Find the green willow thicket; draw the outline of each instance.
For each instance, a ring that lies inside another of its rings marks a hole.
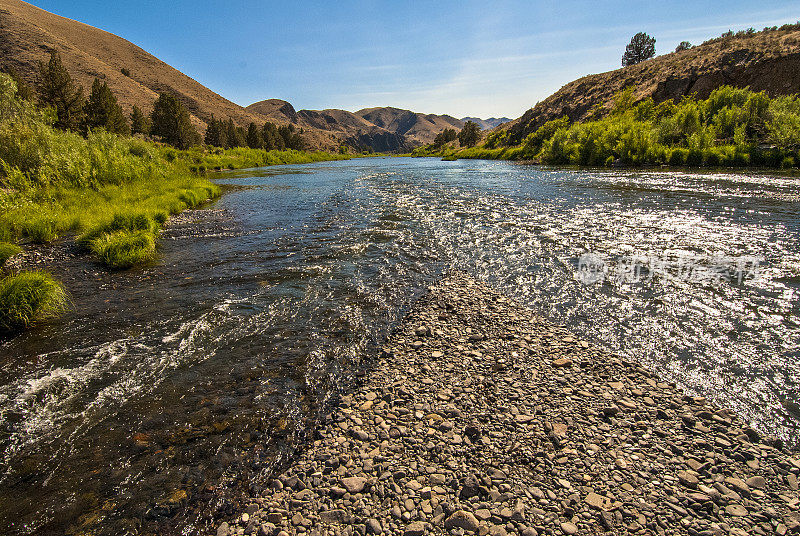
[[[430,146],[420,148],[414,155],[440,154],[445,157],[532,160],[547,164],[566,164],[584,166],[644,166],[661,165],[699,167],[741,167],[796,168],[800,162],[800,101],[796,95],[771,98],[765,93],[727,86],[716,89],[707,99],[685,98],[679,102],[668,101],[657,104],[650,98],[635,103],[631,86],[617,96],[608,116],[595,120],[572,123],[566,116],[546,123],[525,138],[521,144],[506,147],[508,131],[497,131],[490,134],[482,146],[458,151],[452,148],[437,152]]]

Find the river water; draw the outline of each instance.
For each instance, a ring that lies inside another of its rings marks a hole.
[[[411,300],[430,282],[453,268],[465,271],[493,285],[581,337],[628,356],[691,391],[730,407],[761,431],[797,444],[800,367],[800,179],[766,175],[572,170],[483,161],[444,162],[432,159],[374,158],[238,171],[217,176],[227,193],[213,205],[180,218],[163,233],[158,261],[153,266],[108,275],[83,258],[55,270],[67,282],[75,303],[72,313],[0,344],[0,531],[4,534],[59,534],[87,531],[100,534],[191,533],[206,526],[209,516],[234,512],[239,498],[258,493],[271,471],[308,438],[315,419],[353,374],[363,369]]]

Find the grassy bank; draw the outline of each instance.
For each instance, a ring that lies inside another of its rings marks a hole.
[[[207,171],[346,159],[346,155],[294,151],[268,151],[248,148],[222,149],[200,147],[182,150],[138,138],[115,135],[101,130],[88,132],[86,136],[54,128],[55,113],[17,96],[16,86],[10,77],[0,74],[0,261],[0,265],[19,252],[19,244],[50,242],[60,237],[73,237],[100,262],[111,269],[124,269],[154,259],[160,229],[170,216],[219,196],[220,189],[206,178]],[[66,305],[66,294],[61,286],[44,273],[23,272],[5,276],[0,291],[0,331],[25,327],[38,318],[53,316]]]
[[[611,115],[591,121],[573,123],[566,117],[545,123],[518,145],[510,146],[506,144],[507,131],[491,132],[482,146],[464,149],[448,146],[443,147],[425,146],[416,150],[413,156],[440,156],[447,159],[466,158],[520,160],[531,160],[546,164],[565,164],[583,166],[646,166],[665,165],[681,167],[707,167],[792,169],[800,166],[800,100],[795,96],[783,96],[772,99],[764,93],[724,86],[716,90],[705,100],[686,98],[679,102],[668,101],[657,105],[649,98],[639,102],[633,101],[633,87],[618,94]]]

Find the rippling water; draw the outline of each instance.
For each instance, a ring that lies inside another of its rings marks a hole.
[[[74,295],[75,311],[61,319],[0,344],[0,526],[5,534],[59,534],[89,530],[103,534],[192,532],[211,514],[223,515],[239,498],[257,492],[270,471],[306,439],[311,424],[326,402],[384,338],[415,294],[448,269],[462,269],[498,287],[546,317],[609,349],[628,355],[689,389],[729,406],[760,429],[797,444],[800,335],[800,179],[758,175],[563,170],[495,162],[418,159],[366,159],[353,161],[247,170],[220,175],[219,183],[232,186],[220,201],[166,230],[155,266],[111,275],[80,259],[57,270]],[[633,256],[667,262],[666,270],[633,282],[610,277],[588,286],[577,277],[580,256],[589,252],[610,263]],[[683,258],[705,266],[722,258],[759,257],[759,268],[743,277],[707,280],[668,276]]]

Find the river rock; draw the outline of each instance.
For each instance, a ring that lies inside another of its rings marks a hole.
[[[444,525],[446,529],[461,528],[467,531],[472,532],[476,531],[479,525],[479,523],[475,516],[470,512],[462,510],[456,511],[445,520]]]

